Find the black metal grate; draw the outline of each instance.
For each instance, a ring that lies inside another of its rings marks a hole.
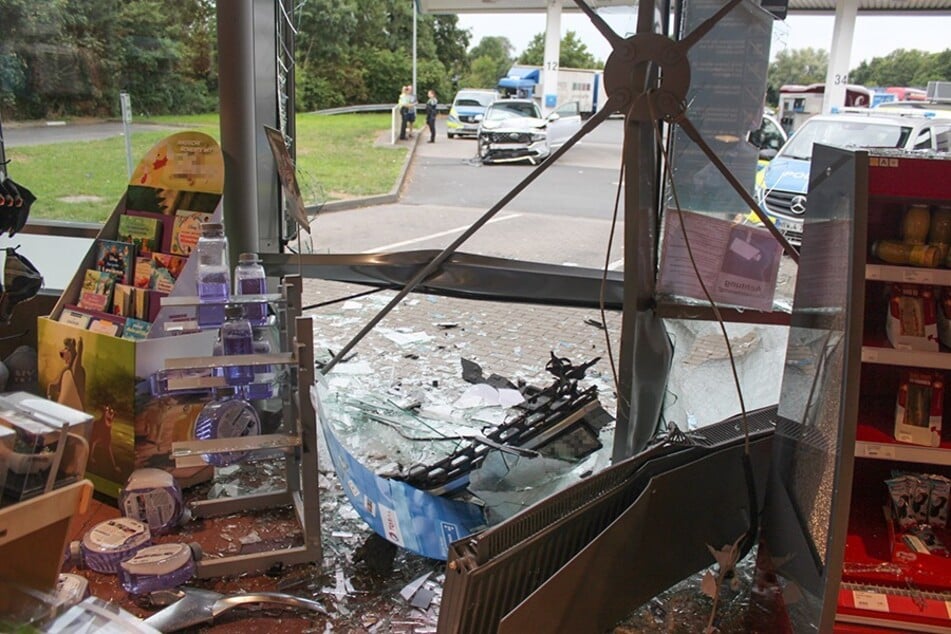
[[[653,476],[737,445],[744,437],[743,426],[738,416],[690,434],[690,444],[660,444],[601,472],[529,508],[504,523],[450,545],[445,585],[439,621],[439,632],[467,634],[497,632],[502,619],[594,540],[641,496]],[[748,417],[751,441],[764,439],[772,435],[776,407],[751,412]]]

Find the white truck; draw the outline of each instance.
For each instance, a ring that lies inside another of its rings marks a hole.
[[[602,70],[589,69],[558,68],[557,104],[561,105],[571,102],[578,102],[581,114],[585,118],[595,113],[603,106],[607,99],[605,91]],[[530,98],[540,102],[542,98],[541,89],[541,66],[515,65],[509,71],[507,75],[499,80],[498,87],[500,93],[507,97]]]

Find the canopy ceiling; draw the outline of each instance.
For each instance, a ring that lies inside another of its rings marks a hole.
[[[951,0],[860,0],[858,9],[860,13],[942,13],[951,11]],[[835,11],[836,2],[832,0],[788,0],[788,13],[831,13]]]
[[[417,0],[418,9],[424,13],[490,13],[511,12],[516,13],[543,12],[547,10],[548,2],[544,0]],[[607,7],[633,7],[637,4],[629,0],[589,0],[588,4],[595,10]],[[562,10],[566,12],[573,12],[578,11],[577,5],[571,0],[564,0]]]
[[[456,13],[545,12],[549,3],[545,0],[417,0],[419,10],[424,13]],[[941,13],[951,11],[951,0],[859,0],[859,13]],[[788,0],[788,13],[834,13],[836,4],[835,0]],[[630,0],[589,0],[589,5],[595,9],[610,7],[634,7],[637,3]],[[563,0],[563,11],[570,12],[578,10],[573,0]],[[778,4],[775,0],[765,4]]]

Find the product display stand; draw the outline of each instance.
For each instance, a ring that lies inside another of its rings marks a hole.
[[[861,318],[862,339],[855,438],[852,483],[842,579],[835,618],[840,622],[915,630],[951,633],[951,561],[941,543],[947,544],[946,510],[940,521],[925,508],[907,529],[901,527],[885,483],[901,473],[951,475],[951,446],[947,430],[933,418],[946,418],[947,405],[939,390],[951,368],[951,353],[946,345],[928,337],[928,313],[946,312],[947,287],[951,286],[951,273],[941,258],[940,267],[886,262],[876,256],[876,244],[900,244],[902,237],[920,229],[930,245],[948,240],[931,217],[951,203],[951,162],[939,156],[872,151],[854,153],[857,213],[864,213],[867,226],[864,252],[854,253],[856,267],[864,266],[865,286]],[[926,308],[921,327],[908,329],[908,313],[894,313],[901,301],[896,291],[934,300],[932,311]],[[909,406],[908,415],[899,415],[895,408],[903,389],[911,393],[916,389],[938,403],[922,413]],[[930,521],[937,522],[928,528],[940,542],[914,549],[908,536]],[[932,388],[900,387],[912,372],[930,379],[938,390],[932,395]],[[893,330],[894,343],[886,337],[887,321],[903,319],[900,330]],[[927,225],[912,227],[912,208],[924,214]],[[940,314],[930,319],[933,328],[941,330]],[[938,495],[934,488],[924,498]],[[816,204],[827,204],[819,195]]]
[[[280,450],[284,455],[286,483],[283,490],[221,499],[196,501],[191,504],[192,515],[205,518],[293,505],[303,536],[304,545],[197,561],[197,575],[203,578],[238,574],[251,570],[265,569],[277,563],[287,565],[320,561],[322,556],[320,530],[316,415],[309,396],[314,379],[313,332],[312,319],[300,317],[302,280],[299,276],[287,276],[282,283],[280,319],[281,349],[290,351],[273,354],[180,358],[166,360],[166,370],[198,370],[243,365],[286,365],[290,371],[283,391],[283,421],[294,421],[284,433],[262,435],[231,439],[199,440],[173,443],[172,456],[179,467],[207,465],[204,455],[238,451],[259,452]],[[197,298],[176,298],[174,302],[198,302]],[[238,302],[251,300],[253,296],[236,298]],[[182,379],[181,388],[187,388],[189,379]]]
[[[799,267],[762,529],[757,576],[765,582],[757,592],[777,621],[756,631],[898,631],[951,632],[951,559],[948,555],[947,493],[951,488],[951,445],[948,433],[947,371],[951,368],[951,265],[945,257],[951,240],[951,163],[942,153],[832,147],[814,144],[803,236],[803,257]]]

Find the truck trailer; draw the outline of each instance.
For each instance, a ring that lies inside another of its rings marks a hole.
[[[594,114],[603,106],[607,99],[604,88],[603,71],[594,69],[559,68],[558,73],[556,105],[561,105],[571,102],[578,102],[581,114],[586,118]],[[532,98],[542,106],[543,98],[541,84],[541,66],[515,65],[509,71],[498,83],[498,89],[503,96],[517,98]]]

